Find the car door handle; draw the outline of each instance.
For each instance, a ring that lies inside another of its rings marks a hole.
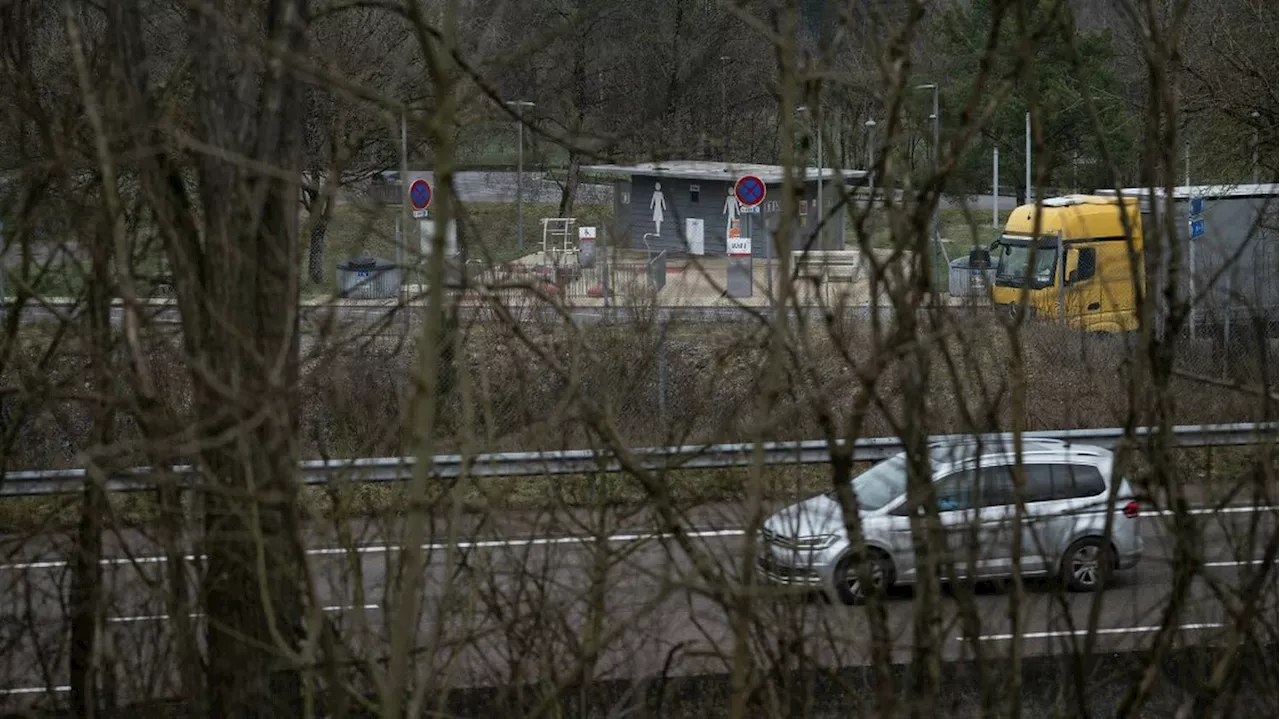
[[[1087,307],[1088,310],[1096,310],[1100,309],[1100,302],[1092,302]]]

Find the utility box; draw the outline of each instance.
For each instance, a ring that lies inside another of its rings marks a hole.
[[[337,265],[337,284],[340,297],[348,298],[373,299],[384,298],[398,298],[402,281],[401,269],[393,262],[379,258],[366,256],[351,258]]]
[[[597,245],[597,235],[595,227],[578,227],[579,240],[578,247],[578,265],[584,269],[590,269],[594,267],[596,263]]]
[[[960,297],[980,297],[985,296],[989,293],[994,271],[989,260],[984,261],[973,252],[969,256],[952,259],[949,265],[948,282],[948,292],[951,296]]]

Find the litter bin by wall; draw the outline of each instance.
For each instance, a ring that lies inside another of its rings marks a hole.
[[[337,282],[339,293],[342,297],[367,299],[380,298],[395,298],[399,296],[402,280],[400,268],[390,261],[379,258],[366,256],[351,258],[337,265]]]
[[[951,296],[964,297],[978,297],[987,296],[995,270],[989,266],[989,262],[974,262],[974,257],[966,256],[953,259],[949,265],[948,292]]]
[[[595,267],[597,249],[595,236],[588,238],[580,237],[578,247],[579,251],[577,257],[579,266],[584,269],[590,269]]]

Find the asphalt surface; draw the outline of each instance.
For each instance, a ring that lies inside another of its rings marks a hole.
[[[601,607],[595,636],[603,638],[593,674],[600,679],[655,674],[668,662],[676,674],[722,671],[735,643],[724,608],[708,596],[714,589],[740,586],[744,536],[738,528],[703,527],[694,532],[695,553],[711,567],[712,578],[700,574],[690,557],[669,539],[638,531],[619,532],[600,542],[582,535],[536,536],[536,526],[529,534],[458,541],[432,540],[422,572],[425,582],[417,619],[404,626],[389,617],[387,589],[401,555],[366,538],[357,553],[322,544],[309,550],[316,604],[341,627],[354,652],[368,659],[383,655],[394,627],[416,626],[421,675],[459,687],[509,682],[568,671],[581,659],[593,607]],[[1164,619],[1173,580],[1170,516],[1144,516],[1145,557],[1136,569],[1119,573],[1108,591],[1098,594],[1064,594],[1051,581],[1029,580],[1016,631],[1010,617],[1010,594],[980,585],[975,595],[954,589],[943,599],[943,649],[946,659],[971,658],[979,649],[985,659],[1007,655],[1019,634],[1024,654],[1068,653],[1097,602],[1095,651],[1125,651],[1147,646]],[[1241,507],[1226,511],[1202,511],[1194,516],[1203,563],[1185,601],[1171,621],[1180,643],[1221,641],[1239,596],[1256,571],[1266,571],[1260,618],[1246,627],[1251,638],[1275,640],[1277,610],[1275,565],[1261,565],[1262,548],[1276,533],[1276,510]],[[12,557],[0,570],[0,707],[25,703],[66,682],[64,609],[68,572],[65,561],[43,554]],[[163,562],[153,555],[126,557],[128,541],[114,543],[104,570],[108,595],[108,638],[120,665],[115,675],[122,698],[176,691],[173,672],[157,668],[171,663],[169,607],[164,604]],[[868,609],[834,606],[770,587],[753,588],[752,646],[760,658],[787,641],[828,666],[870,662]],[[910,589],[898,589],[885,604],[894,661],[909,659],[915,599]],[[155,549],[137,541],[139,554]],[[961,617],[971,616],[969,633]]]

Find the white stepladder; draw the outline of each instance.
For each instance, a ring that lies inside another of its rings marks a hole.
[[[578,240],[575,227],[577,218],[542,218],[542,243],[543,263],[550,266],[557,267],[565,266],[575,262],[578,251]]]

